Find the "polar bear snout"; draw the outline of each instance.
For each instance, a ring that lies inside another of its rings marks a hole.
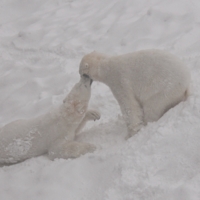
[[[87,74],[84,74],[82,75],[81,76],[82,83],[83,81],[86,87],[87,87],[88,84],[88,82],[90,87],[93,81]]]
[[[82,76],[86,79],[90,79],[90,85],[91,85],[93,81],[87,74],[83,74]]]

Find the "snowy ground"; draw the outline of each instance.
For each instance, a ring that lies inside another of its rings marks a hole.
[[[150,123],[136,135],[127,141],[123,138],[126,136],[126,129],[121,117],[119,108],[109,89],[101,83],[94,83],[92,87],[92,95],[90,106],[101,110],[102,116],[101,121],[88,124],[79,138],[80,141],[86,141],[97,145],[97,151],[74,160],[68,160],[58,159],[52,162],[45,156],[30,159],[15,165],[0,167],[0,199],[5,200],[36,200],[167,200],[200,200],[200,194],[200,66],[200,4],[198,0],[93,0],[0,0],[0,122],[1,126],[13,120],[20,118],[31,118],[46,112],[54,106],[60,104],[65,96],[79,78],[78,70],[80,61],[83,55],[95,50],[105,53],[114,54],[121,54],[147,48],[154,48],[165,49],[181,58],[191,70],[192,78],[192,92],[190,98],[169,111],[158,122]]]

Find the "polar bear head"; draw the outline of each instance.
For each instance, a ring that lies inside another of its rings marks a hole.
[[[92,81],[87,75],[83,75],[78,83],[74,85],[74,86],[70,92],[64,100],[63,99],[64,106],[67,110],[69,115],[70,114],[75,113],[79,115],[83,115],[86,112],[91,94],[91,87]]]
[[[102,54],[95,51],[93,51],[93,52],[84,56],[81,61],[79,68],[79,72],[82,77],[82,75],[86,75],[88,76],[93,80],[98,81],[100,77],[100,70],[101,62],[105,57],[106,56]]]

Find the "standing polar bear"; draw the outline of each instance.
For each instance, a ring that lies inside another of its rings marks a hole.
[[[94,52],[84,56],[81,61],[79,71],[80,75],[88,75],[93,80],[105,83],[111,90],[118,102],[123,116],[127,125],[129,137],[135,134],[146,123],[158,120],[166,111],[187,98],[189,89],[190,81],[190,73],[186,66],[177,58],[169,53],[159,50],[144,50],[136,52],[117,56],[109,56]]]
[[[0,163],[3,164],[15,163],[33,157],[48,153],[48,154],[51,159],[58,158],[75,158],[88,152],[91,152],[95,150],[95,146],[91,144],[86,143],[82,143],[74,141],[75,136],[86,123],[89,120],[95,120],[100,118],[100,114],[96,111],[93,110],[87,111],[88,103],[90,98],[91,92],[91,84],[92,82],[90,78],[82,76],[79,83],[74,86],[63,102],[63,104],[57,108],[41,116],[37,117],[33,119],[25,120],[17,120],[6,125],[0,129]]]

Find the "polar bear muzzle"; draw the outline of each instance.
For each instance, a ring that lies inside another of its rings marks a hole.
[[[90,85],[91,85],[93,81],[87,74],[86,74],[81,75],[85,78],[90,79]]]

